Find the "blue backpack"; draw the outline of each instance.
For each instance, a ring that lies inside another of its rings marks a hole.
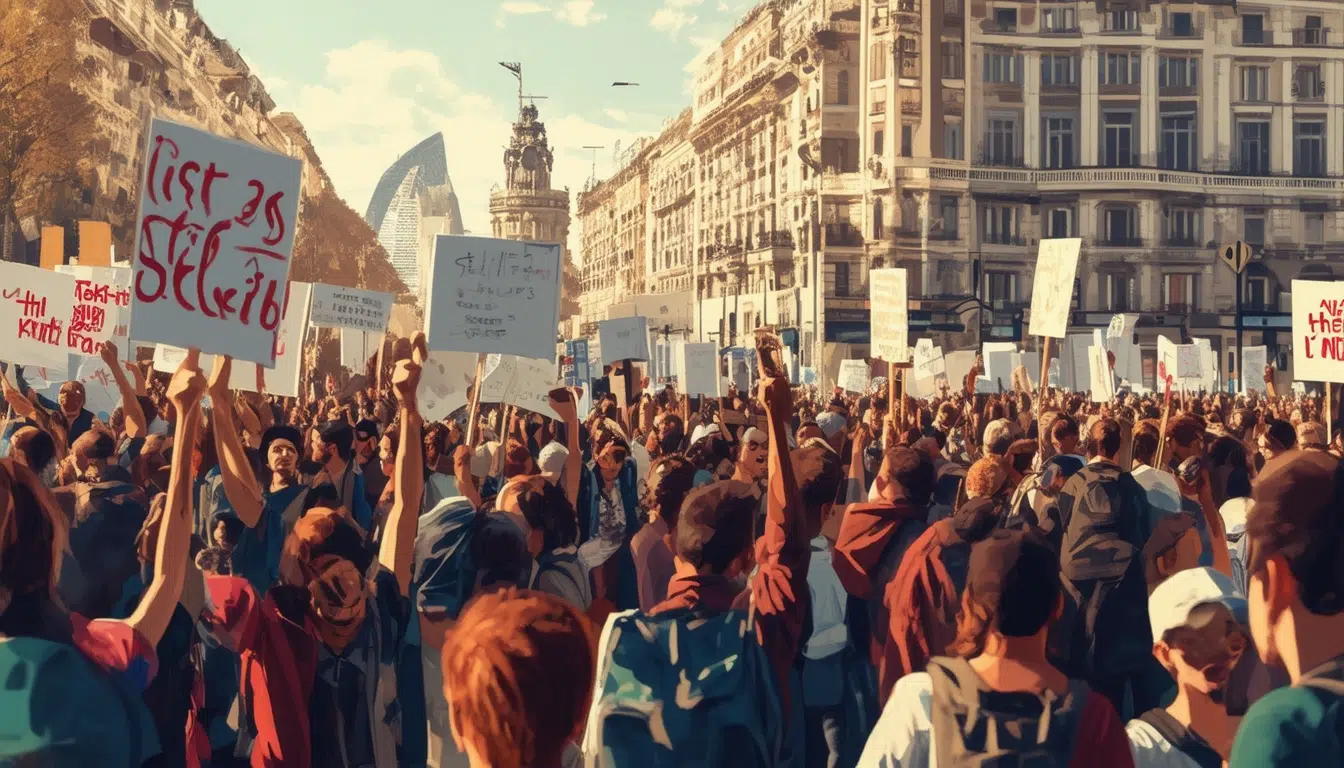
[[[0,641],[0,713],[0,766],[23,765],[80,768],[84,766],[134,767],[160,752],[155,726],[141,697],[115,676],[104,672],[71,645],[30,637],[16,637]]]
[[[660,768],[731,765],[737,768],[762,768],[778,764],[783,748],[783,711],[774,669],[754,633],[752,617],[740,610],[708,616],[688,611],[666,613],[653,617],[633,611],[613,616],[604,633],[590,734],[590,759],[603,768]]]

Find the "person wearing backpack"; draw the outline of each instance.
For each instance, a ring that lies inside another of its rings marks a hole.
[[[1136,768],[1220,768],[1229,755],[1240,718],[1246,683],[1256,663],[1246,624],[1246,603],[1229,577],[1211,568],[1203,567],[1180,571],[1161,583],[1148,599],[1155,657],[1177,682],[1177,698],[1168,707],[1150,710],[1128,724],[1127,730]]]
[[[1035,532],[998,530],[973,546],[956,641],[948,649],[952,656],[933,658],[927,671],[906,675],[896,685],[858,763],[861,768],[952,768],[999,765],[1070,766],[1077,768],[1129,768],[1133,764],[1123,726],[1111,704],[1081,680],[1071,679],[1048,662],[1046,655],[1046,629],[1062,608],[1058,558],[1047,542]]]
[[[633,766],[774,766],[784,754],[785,713],[790,712],[790,680],[806,621],[810,551],[805,505],[801,502],[790,457],[787,427],[793,399],[787,377],[768,377],[760,384],[768,422],[768,505],[764,536],[752,542],[758,501],[749,485],[728,479],[692,491],[683,502],[673,541],[675,572],[666,600],[647,613],[631,611],[609,617],[599,645],[596,685],[582,748],[590,766],[605,768]],[[748,590],[743,592],[741,577],[751,573]]]
[[[0,706],[0,765],[137,767],[161,751],[154,723],[141,697],[155,675],[158,662],[155,651],[177,609],[187,569],[192,524],[190,450],[180,450],[173,454],[165,515],[157,539],[151,577],[135,610],[124,620],[91,619],[65,610],[58,598],[58,576],[66,550],[67,520],[51,494],[30,469],[10,459],[0,459],[0,679],[5,681]],[[178,446],[192,446],[200,426],[200,404],[207,383],[199,368],[199,352],[188,353],[168,384],[168,395],[180,415],[174,434]]]
[[[1344,515],[1344,470],[1336,457],[1317,451],[1293,451],[1269,461],[1253,486],[1253,505],[1246,520],[1248,593],[1250,629],[1260,656],[1268,664],[1285,668],[1293,685],[1273,691],[1254,703],[1244,717],[1231,752],[1231,768],[1271,768],[1344,765]]]

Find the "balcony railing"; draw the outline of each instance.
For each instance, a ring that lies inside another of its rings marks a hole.
[[[1066,25],[1057,23],[1048,26],[1043,21],[1040,30],[1040,34],[1045,35],[1074,35],[1079,34],[1080,29],[1076,23]]]
[[[991,232],[984,232],[981,238],[982,244],[1013,246],[1023,246],[1027,245],[1026,239],[1019,235],[1005,233]]]
[[[1293,41],[1293,45],[1299,47],[1323,47],[1329,44],[1328,40],[1330,30],[1326,28],[1297,28],[1292,31]]]
[[[1197,25],[1190,25],[1182,27],[1176,27],[1168,25],[1163,27],[1158,30],[1157,35],[1158,39],[1202,39],[1204,36],[1204,27]]]
[[[1177,235],[1170,235],[1164,238],[1163,242],[1164,246],[1188,248],[1197,247],[1200,245],[1193,236]]]
[[[1242,29],[1240,37],[1240,44],[1248,46],[1272,46],[1274,43],[1272,30],[1260,30]]]
[[[1016,21],[1012,22],[1008,22],[991,19],[985,19],[981,25],[981,31],[990,34],[1015,34],[1018,30],[1018,25]]]
[[[863,247],[865,239],[861,231],[850,224],[829,224],[825,226],[826,247]]]
[[[1168,314],[1182,314],[1186,315],[1193,314],[1196,310],[1196,305],[1189,303],[1171,303],[1169,302],[1162,305],[1162,311]]]
[[[1095,239],[1094,244],[1100,247],[1112,247],[1141,248],[1145,247],[1145,242],[1142,238],[1130,236],[1116,237],[1106,234],[1102,234]]]
[[[978,154],[977,162],[981,165],[995,167],[1020,168],[1025,168],[1025,161],[1022,155],[1012,155],[996,152],[987,152],[982,149]]]

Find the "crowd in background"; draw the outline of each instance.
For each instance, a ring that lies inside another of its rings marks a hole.
[[[299,400],[231,391],[227,357],[206,373],[192,351],[171,376],[102,348],[122,398],[105,423],[87,410],[79,382],[64,383],[55,402],[32,390],[18,366],[6,370],[0,457],[0,764],[92,766],[464,766],[508,768],[571,766],[918,766],[1017,765],[1262,768],[1344,764],[1344,439],[1319,396],[1265,394],[1119,395],[1107,404],[1062,391],[975,394],[976,371],[928,401],[905,397],[898,386],[869,393],[817,393],[763,367],[758,385],[717,398],[683,396],[673,386],[633,387],[629,369],[581,415],[573,388],[548,393],[549,417],[474,400],[442,422],[426,422],[416,403],[426,345],[420,337],[393,345],[388,375],[312,385]]]

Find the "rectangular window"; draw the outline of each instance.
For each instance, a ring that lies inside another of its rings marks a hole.
[[[1003,32],[1015,32],[1017,29],[1017,9],[1012,7],[994,9],[994,26],[996,31]]]
[[[1069,117],[1046,118],[1045,147],[1045,167],[1054,169],[1074,168],[1074,119]]]
[[[1242,43],[1249,45],[1260,45],[1269,43],[1269,38],[1264,29],[1264,16],[1260,14],[1246,14],[1241,17],[1242,27]]]
[[[988,300],[991,307],[1000,307],[1017,303],[1017,274],[1012,272],[987,271],[986,277]]]
[[[1159,163],[1161,168],[1171,170],[1194,170],[1196,165],[1196,144],[1197,136],[1195,115],[1183,115],[1171,116],[1163,115],[1161,125],[1161,139]]]
[[[1104,300],[1106,304],[1103,310],[1114,312],[1125,312],[1129,310],[1129,278],[1123,274],[1107,273],[1102,276]]]
[[[1198,58],[1191,56],[1162,56],[1159,60],[1159,86],[1165,88],[1173,88],[1196,89],[1198,85]]]
[[[1019,162],[1017,150],[1017,129],[1016,120],[1012,119],[995,118],[988,121],[988,129],[985,140],[985,162],[990,165],[998,165],[1017,166]]]
[[[1065,86],[1078,84],[1078,59],[1077,55],[1057,54],[1043,54],[1041,58],[1041,85],[1052,85]]]
[[[1241,174],[1259,176],[1268,175],[1270,171],[1270,123],[1266,121],[1241,121],[1238,125],[1239,146],[1238,165]]]
[[[884,129],[878,129],[873,132],[872,150],[872,154],[877,155],[882,155],[884,152]]]
[[[1048,237],[1053,238],[1066,238],[1076,236],[1073,224],[1074,217],[1072,208],[1056,208],[1050,210],[1048,216]]]
[[[1293,152],[1294,160],[1294,175],[1301,177],[1319,177],[1325,175],[1324,123],[1320,121],[1295,120]]]
[[[984,58],[984,78],[986,82],[1014,84],[1020,83],[1021,61],[1021,55],[1010,52],[992,51],[987,53]]]
[[[1103,85],[1139,85],[1141,81],[1141,54],[1137,52],[1110,52],[1099,58],[1099,82]]]
[[[869,59],[869,65],[870,81],[874,81],[885,80],[887,76],[887,47],[885,43],[880,42],[870,44]]]
[[[1241,102],[1267,102],[1269,98],[1269,66],[1250,66],[1241,66]]]
[[[1323,29],[1321,15],[1307,15],[1304,20],[1304,28],[1295,31],[1295,45],[1306,46],[1321,46],[1326,44],[1327,30]]]
[[[1168,18],[1168,25],[1169,33],[1174,37],[1194,37],[1193,15],[1189,12],[1171,12]]]
[[[1173,273],[1163,275],[1163,302],[1165,309],[1169,312],[1190,312],[1196,307],[1198,298],[1197,287],[1197,275],[1193,274]]]
[[[1103,14],[1103,30],[1110,32],[1129,32],[1138,31],[1139,27],[1138,12],[1134,10],[1113,10]]]
[[[1045,32],[1062,33],[1077,31],[1075,7],[1047,7],[1042,12],[1041,30]]]
[[[1018,230],[1018,208],[1008,205],[986,205],[984,209],[985,220],[984,222],[983,241],[992,244],[1015,244]]]
[[[1269,291],[1269,280],[1264,277],[1248,277],[1246,281],[1245,304],[1244,308],[1253,311],[1267,311],[1267,299]]]
[[[940,211],[942,222],[942,232],[950,238],[956,238],[959,228],[959,199],[955,196],[944,195],[940,197]]]
[[[834,264],[835,269],[834,276],[834,295],[838,297],[846,297],[850,295],[850,277],[849,270],[850,264],[847,262],[839,261]]]
[[[942,47],[942,77],[949,79],[964,79],[964,65],[965,57],[963,44],[959,42],[943,42]]]
[[[1117,246],[1125,246],[1134,244],[1137,225],[1135,211],[1128,207],[1119,206],[1104,209],[1104,236],[1108,245]]]
[[[1324,87],[1320,65],[1299,65],[1294,72],[1292,88],[1294,98],[1298,101],[1315,102],[1323,100],[1324,96]]]
[[[1255,245],[1263,245],[1265,241],[1265,213],[1261,210],[1247,210],[1243,216],[1243,240],[1247,243]]]
[[[1200,212],[1194,209],[1176,208],[1169,211],[1167,215],[1168,244],[1175,246],[1196,247],[1199,243],[1199,224]]]
[[[964,159],[962,135],[962,125],[959,123],[947,123],[944,127],[944,139],[943,154],[946,159],[960,160]]]
[[[1303,215],[1304,231],[1304,239],[1307,244],[1324,244],[1325,214],[1320,212],[1305,212]]]
[[[913,126],[909,125],[902,125],[901,130],[901,156],[907,158],[912,157],[913,149]]]
[[[1137,163],[1133,142],[1133,112],[1106,112],[1105,116],[1103,154],[1103,164],[1107,167],[1134,167]]]

